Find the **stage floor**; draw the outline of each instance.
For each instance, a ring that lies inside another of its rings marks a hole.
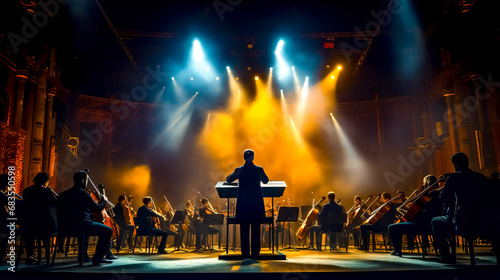
[[[37,279],[92,279],[125,280],[150,279],[267,279],[295,280],[316,279],[327,277],[335,277],[335,279],[358,279],[358,277],[368,277],[368,279],[381,279],[399,277],[407,279],[447,279],[451,280],[469,279],[487,276],[497,277],[491,279],[500,279],[500,272],[496,265],[496,257],[487,253],[490,248],[477,248],[477,264],[475,268],[471,267],[469,256],[465,254],[458,247],[457,266],[446,265],[438,263],[436,255],[429,255],[424,259],[421,254],[413,253],[407,253],[401,258],[390,255],[383,250],[373,253],[367,253],[351,248],[347,254],[345,250],[323,251],[302,250],[298,251],[287,250],[279,251],[286,254],[287,260],[259,260],[247,259],[236,261],[218,260],[218,255],[223,252],[188,253],[180,252],[164,255],[139,253],[133,254],[119,254],[117,259],[112,264],[97,266],[93,266],[89,263],[84,263],[83,267],[78,266],[75,255],[69,256],[66,260],[59,254],[54,267],[38,266],[26,266],[23,261],[15,273],[5,271],[9,268],[4,264],[1,268],[3,274],[10,278]]]

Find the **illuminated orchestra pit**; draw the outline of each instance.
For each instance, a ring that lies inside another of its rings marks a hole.
[[[500,192],[500,28],[495,1],[471,0],[452,1],[370,0],[334,1],[270,1],[216,0],[210,1],[110,0],[8,0],[1,6],[0,52],[0,274],[17,279],[162,279],[166,278],[203,279],[360,279],[474,279],[481,275],[500,279],[500,219],[496,217]]]

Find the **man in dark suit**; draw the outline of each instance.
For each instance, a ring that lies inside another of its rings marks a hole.
[[[98,236],[98,241],[92,261],[94,265],[105,263],[111,263],[113,262],[103,258],[110,247],[110,239],[112,235],[112,229],[103,224],[92,221],[91,213],[102,211],[107,203],[107,199],[103,194],[100,201],[96,204],[86,189],[88,181],[88,174],[84,171],[78,171],[73,176],[74,186],[71,188],[60,193],[58,201],[59,204],[57,209],[58,223],[61,232],[84,234],[88,236]],[[87,249],[83,240],[84,244],[83,254],[86,255]]]
[[[234,172],[226,177],[226,181],[230,183],[238,179],[239,183],[236,210],[236,214],[235,218],[240,225],[240,236],[242,257],[250,257],[250,248],[249,231],[251,225],[251,256],[257,258],[260,252],[261,247],[260,240],[260,224],[265,218],[265,213],[263,197],[260,185],[260,182],[267,184],[269,180],[262,167],[259,167],[253,164],[254,153],[251,149],[246,149],[243,156],[246,163],[243,166],[236,168]]]
[[[21,224],[21,230],[26,242],[27,264],[36,263],[35,259],[31,257],[34,255],[34,246],[35,238],[38,237],[44,239],[48,238],[57,231],[57,224],[54,215],[55,214],[54,210],[57,206],[57,198],[54,192],[48,187],[49,181],[49,175],[44,172],[39,172],[34,178],[34,185],[31,186],[23,190],[23,202]]]
[[[179,238],[177,233],[169,229],[164,230],[156,228],[152,225],[151,218],[155,217],[161,219],[165,219],[165,217],[156,212],[151,209],[153,207],[152,198],[148,196],[143,198],[143,204],[137,211],[137,234],[142,235],[146,235],[151,234],[157,236],[162,236],[161,241],[158,248],[158,254],[166,254],[167,252],[165,248],[166,247],[167,239],[168,235],[174,235],[175,239],[174,246],[179,248]]]
[[[492,180],[485,176],[469,169],[469,163],[467,155],[463,153],[455,153],[451,159],[456,172],[449,175],[442,189],[440,197],[445,207],[449,209],[446,216],[438,216],[432,219],[432,226],[435,245],[439,250],[442,256],[440,261],[446,263],[454,263],[454,259],[449,250],[448,240],[451,234],[458,234],[464,237],[474,237],[478,236],[493,237],[488,235],[492,233],[498,233],[498,221],[491,220],[491,214],[496,210],[494,204],[484,203],[484,197],[494,197],[496,191]]]
[[[329,229],[328,216],[331,213],[344,213],[345,211],[343,207],[334,201],[335,199],[335,193],[332,191],[330,191],[327,196],[329,202],[323,205],[322,209],[318,214],[318,226],[312,226],[310,229],[310,242],[312,246],[314,240],[314,236],[316,236],[316,250],[321,250],[322,238],[322,233],[328,233]],[[332,235],[330,239],[332,243],[336,243],[335,235]]]

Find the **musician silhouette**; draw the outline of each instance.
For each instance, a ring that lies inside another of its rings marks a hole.
[[[270,181],[262,168],[253,164],[254,154],[253,150],[247,149],[243,155],[245,162],[243,166],[236,168],[234,172],[226,177],[226,181],[230,183],[238,179],[239,183],[235,217],[240,226],[241,253],[243,257],[250,257],[250,239],[249,233],[251,225],[251,254],[252,258],[257,258],[260,252],[260,224],[265,218],[265,213],[263,197],[260,185],[260,181],[266,184]]]

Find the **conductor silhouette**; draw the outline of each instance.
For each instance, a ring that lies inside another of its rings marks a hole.
[[[243,166],[236,168],[234,172],[226,177],[226,181],[230,183],[238,179],[239,183],[235,217],[240,226],[240,231],[241,251],[244,258],[250,257],[250,238],[249,234],[251,228],[251,258],[258,258],[261,249],[260,240],[260,224],[265,218],[265,214],[264,203],[260,183],[268,184],[269,180],[262,167],[257,166],[253,164],[254,156],[254,152],[248,148],[243,155],[245,162]]]

